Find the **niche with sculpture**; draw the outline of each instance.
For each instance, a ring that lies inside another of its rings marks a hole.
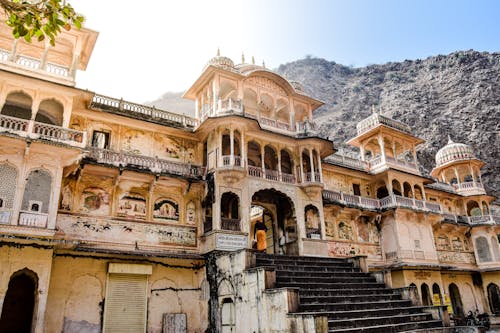
[[[141,194],[132,192],[125,192],[120,198],[118,202],[117,216],[126,218],[135,219],[146,219],[146,199]]]
[[[177,222],[179,219],[179,207],[177,203],[171,200],[167,199],[160,199],[155,202],[154,207],[154,218],[158,220],[167,221],[173,221]]]

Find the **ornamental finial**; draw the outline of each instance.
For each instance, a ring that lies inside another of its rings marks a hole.
[[[216,56],[220,56],[220,49],[218,46],[217,51],[217,52]]]
[[[451,139],[451,138],[450,134],[448,134],[448,144],[451,144],[455,142]]]
[[[241,58],[242,64],[245,63],[245,57],[243,51],[242,54]]]
[[[252,64],[255,65],[255,59],[253,55],[252,58]]]
[[[376,104],[372,104],[371,111],[372,109],[372,114],[376,114],[377,112],[375,105]]]
[[[265,62],[263,59],[262,66],[262,67],[266,68]]]

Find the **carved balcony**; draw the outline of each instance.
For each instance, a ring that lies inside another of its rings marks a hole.
[[[380,203],[378,199],[348,194],[346,194],[340,191],[323,190],[322,194],[325,201],[339,203],[346,206],[352,206],[357,207],[363,209],[367,209],[376,210],[380,208]]]
[[[466,196],[475,195],[482,195],[486,194],[485,190],[481,182],[463,182],[465,183],[455,184],[452,185],[455,190],[456,193],[462,195]]]
[[[34,227],[41,228],[46,228],[47,224],[48,214],[26,211],[21,211],[19,215],[19,220],[18,224],[22,226]]]

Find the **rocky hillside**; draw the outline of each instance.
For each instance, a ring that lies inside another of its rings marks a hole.
[[[338,148],[344,142],[355,135],[355,126],[358,121],[370,115],[372,104],[381,109],[382,113],[408,124],[414,129],[414,134],[426,140],[425,144],[420,145],[418,153],[419,161],[427,172],[435,165],[434,157],[438,149],[446,144],[448,134],[454,141],[470,144],[477,151],[477,157],[488,163],[483,169],[483,179],[489,193],[500,197],[500,53],[481,53],[473,51],[460,51],[446,56],[440,55],[421,60],[409,60],[359,68],[352,68],[322,59],[308,58],[281,65],[276,71],[288,78],[303,83],[307,92],[326,104],[315,112],[315,119],[319,123],[322,134],[331,138]],[[179,108],[178,100],[180,94],[170,93],[152,104],[183,113],[186,109]]]
[[[446,56],[439,55],[422,60],[409,60],[359,68],[351,68],[322,59],[310,58],[300,60],[280,66],[277,71],[289,79],[298,81],[303,83],[307,92],[326,103],[315,114],[315,119],[320,125],[321,132],[339,144],[354,136],[356,123],[371,114],[371,106],[375,105],[384,114],[410,125],[416,135],[427,141],[419,147],[418,158],[425,170],[430,171],[435,164],[434,157],[438,149],[447,143],[447,136],[450,135],[454,141],[469,144],[474,147],[477,157],[488,163],[483,169],[483,179],[489,193],[500,197],[500,53],[481,53],[473,51],[451,53]]]

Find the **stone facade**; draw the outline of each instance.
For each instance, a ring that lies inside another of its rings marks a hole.
[[[359,148],[360,157],[337,155],[331,141],[317,135],[312,114],[322,103],[304,93],[300,86],[259,65],[234,63],[225,57],[213,57],[184,96],[197,102],[193,118],[73,88],[75,67],[84,70],[98,34],[86,28],[78,32],[62,32],[62,40],[73,45],[73,53],[57,57],[61,51],[23,43],[16,49],[2,39],[0,46],[10,56],[0,61],[0,305],[0,328],[32,317],[29,331],[36,332],[238,332],[302,332],[319,330],[322,319],[309,315],[288,315],[296,310],[298,294],[292,290],[273,288],[272,272],[254,266],[251,254],[257,218],[266,223],[267,253],[305,256],[366,257],[367,268],[394,288],[417,286],[421,304],[446,304],[456,318],[471,310],[498,313],[500,271],[500,221],[491,204],[495,198],[486,194],[481,182],[481,163],[466,146],[450,142],[441,153],[431,177],[420,173],[414,147],[423,141],[411,134],[411,127],[376,113],[361,122],[350,144]],[[41,57],[37,66],[24,68],[26,55]],[[23,282],[35,289],[34,297],[19,294]],[[13,299],[21,299],[32,305],[15,310]],[[458,146],[468,154],[454,154]],[[1,33],[7,37],[9,29],[2,26]],[[63,69],[54,72],[55,63]]]

